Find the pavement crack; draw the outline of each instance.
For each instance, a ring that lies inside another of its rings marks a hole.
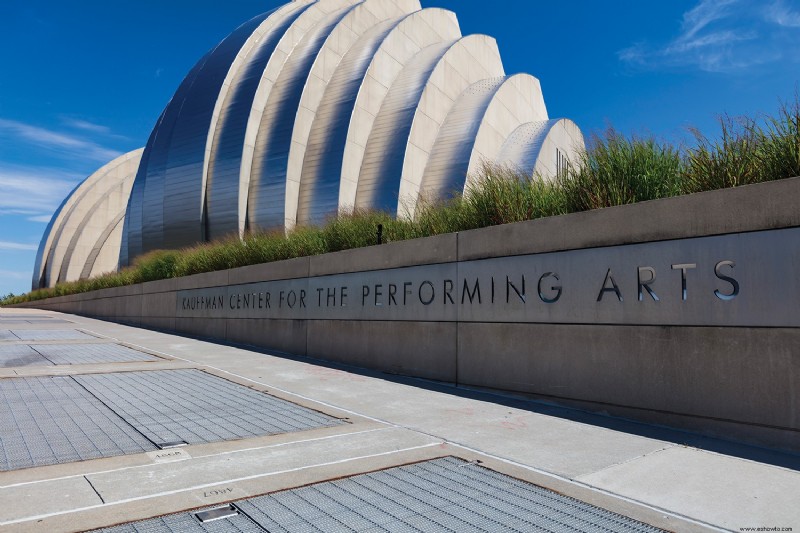
[[[100,499],[102,504],[106,503],[104,499],[100,493],[97,489],[92,483],[86,475],[83,476],[83,477],[99,498]]]
[[[653,455],[678,446],[678,444],[669,444],[665,446],[641,455],[636,456],[620,462],[612,464],[598,470],[577,476],[573,479],[579,480],[586,477],[595,475],[604,471],[624,465]]]

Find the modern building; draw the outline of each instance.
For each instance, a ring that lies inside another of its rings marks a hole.
[[[144,148],[109,163],[74,190],[54,216],[40,244],[33,280],[34,289],[87,277],[129,265],[137,257],[152,250],[178,248],[250,231],[289,230],[358,208],[387,210],[400,216],[413,216],[419,201],[465,190],[487,162],[515,167],[528,175],[552,176],[585,146],[579,129],[570,119],[549,119],[538,79],[528,74],[506,75],[495,39],[484,35],[462,36],[455,13],[437,8],[422,9],[417,0],[296,0],[244,23],[197,62],[164,109]]]

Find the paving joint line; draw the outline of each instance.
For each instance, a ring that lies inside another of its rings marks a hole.
[[[316,464],[273,472],[259,474],[192,486],[163,492],[123,499],[103,504],[87,506],[61,511],[37,515],[0,522],[0,526],[16,524],[79,512],[91,510],[106,506],[117,505],[177,494],[194,490],[217,486],[221,483],[233,483],[286,474],[310,469],[336,465],[361,460],[418,450],[441,445],[441,441],[428,444],[356,457]]]
[[[339,434],[274,444],[263,446],[254,447],[237,450],[232,450],[202,455],[192,455],[191,459],[215,458],[220,456],[276,448],[304,443],[320,441],[393,429],[388,428],[375,428],[356,432]],[[76,478],[81,477],[99,475],[152,467],[156,466],[172,464],[172,463],[153,463],[128,466],[115,469],[101,470],[90,472],[37,480],[20,482],[7,485],[0,485],[0,490],[24,486]],[[116,456],[116,458],[123,457],[130,457],[138,454],[132,454],[124,456]],[[54,465],[47,465],[41,468],[46,468]],[[110,458],[99,458],[101,460]]]
[[[75,375],[66,375],[62,377],[66,377],[72,380],[80,387],[93,397],[102,405],[115,415],[121,420],[154,446],[154,451],[160,449],[160,446],[123,416],[101,399],[79,381],[77,380]]]

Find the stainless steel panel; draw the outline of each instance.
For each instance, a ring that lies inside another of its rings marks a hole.
[[[246,40],[270,14],[266,13],[254,18],[241,26],[220,43],[209,55],[201,71],[181,104],[180,114],[174,125],[164,175],[164,188],[163,209],[164,215],[163,248],[177,248],[206,240],[203,209],[204,193],[203,166],[210,122],[221,87],[237,54]]]
[[[301,41],[297,44],[288,58],[272,90],[263,113],[255,145],[248,202],[247,226],[252,230],[264,230],[283,229],[286,222],[286,177],[291,139],[298,107],[308,75],[317,56],[331,30],[354,6],[348,6],[332,13],[307,32]]]
[[[297,223],[303,225],[323,223],[328,217],[338,214],[339,191],[345,145],[353,109],[366,72],[378,48],[391,30],[398,26],[404,17],[400,17],[375,25],[360,38],[343,57],[327,86],[316,113],[306,148],[297,206]]]
[[[165,110],[148,143],[136,182],[143,181],[141,221],[141,249],[137,251],[139,214],[134,212],[130,218],[131,228],[128,232],[129,262],[142,253],[157,249],[174,248],[193,244],[204,239],[202,170],[210,121],[221,86],[233,61],[242,45],[253,31],[269,14],[263,14],[242,25],[200,60],[185,78]],[[132,201],[138,201],[139,187],[135,186]]]
[[[377,209],[396,213],[398,209],[398,195],[406,148],[414,117],[422,94],[431,74],[443,56],[456,41],[431,46],[421,51],[406,65],[389,90],[370,133],[358,181],[355,207],[363,209]]]
[[[245,63],[237,72],[231,84],[231,88],[221,109],[209,159],[207,191],[207,215],[208,241],[229,235],[240,233],[240,220],[245,214],[239,212],[240,184],[240,171],[244,139],[254,97],[264,70],[278,43],[288,28],[309,6],[301,5],[291,11],[287,12],[277,24],[263,36],[258,44],[250,53]]]
[[[435,321],[699,326],[800,327],[797,303],[800,299],[800,279],[796,275],[796,252],[800,247],[800,228],[509,257],[243,285],[178,292],[175,311],[179,317],[250,318],[291,319]]]
[[[482,120],[492,99],[508,77],[501,77],[483,80],[473,84],[461,94],[441,126],[424,173],[421,188],[422,198],[442,198],[454,193],[462,193],[466,182],[471,155]]]
[[[136,175],[126,211],[120,255],[120,266],[124,267],[132,265],[134,259],[143,253],[143,214],[147,171],[150,158],[157,135],[165,116],[166,108],[159,117],[145,147]]]

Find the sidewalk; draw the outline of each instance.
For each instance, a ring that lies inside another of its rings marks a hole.
[[[58,313],[0,309],[0,331],[77,330],[158,356],[160,360],[0,368],[0,378],[80,374],[162,369],[196,368],[338,418],[348,419],[346,424],[305,431],[175,448],[170,455],[148,452],[0,472],[0,528],[17,531],[71,531],[94,528],[259,495],[278,490],[449,455],[482,462],[484,466],[660,528],[675,531],[744,530],[748,528],[800,528],[800,461],[799,457],[520,399],[286,357]],[[24,322],[27,316],[70,321],[48,324]],[[8,335],[0,345],[21,345],[24,341]],[[73,339],[61,343],[84,345],[101,341]]]

